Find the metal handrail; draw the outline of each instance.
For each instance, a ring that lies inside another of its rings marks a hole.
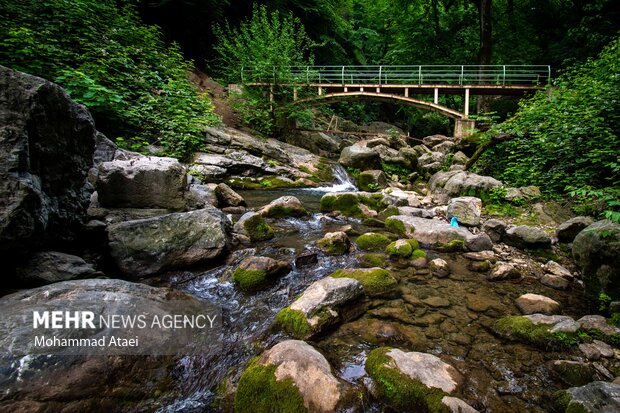
[[[307,84],[353,84],[366,85],[370,84],[383,85],[431,85],[443,84],[466,85],[527,85],[547,83],[551,77],[551,67],[547,65],[395,65],[391,66],[381,65],[348,65],[328,65],[324,66],[300,66],[274,67],[269,70],[241,67],[241,80],[243,84],[254,83],[285,83],[302,85]]]

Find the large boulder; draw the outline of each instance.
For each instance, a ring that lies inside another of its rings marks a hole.
[[[620,412],[620,385],[601,381],[595,381],[580,387],[572,387],[560,392],[556,395],[555,402],[556,411],[566,413],[572,412],[595,413],[615,413]]]
[[[504,235],[504,242],[509,245],[519,248],[551,248],[551,238],[546,232],[539,228],[522,225],[509,228]]]
[[[290,334],[298,338],[307,338],[340,321],[346,320],[364,311],[358,306],[350,306],[351,302],[356,300],[363,294],[364,288],[360,282],[351,278],[334,278],[329,276],[311,284],[298,299],[293,302],[290,306],[280,311],[276,317],[276,323]]]
[[[341,231],[326,233],[324,237],[317,241],[318,248],[324,252],[329,255],[342,255],[348,252],[350,248],[351,244],[349,239],[346,233]]]
[[[189,266],[218,256],[225,251],[229,238],[229,221],[222,213],[212,208],[180,213],[175,213],[152,218],[123,222],[110,225],[107,229],[111,254],[117,265],[125,274],[136,277],[147,276],[169,269]]]
[[[184,196],[187,186],[186,170],[176,159],[170,158],[148,157],[144,156],[136,159],[126,160],[116,160],[102,163],[99,167],[97,185],[98,199],[101,206],[115,208],[163,208],[173,210],[180,210],[184,208],[186,203]]]
[[[299,200],[299,199],[293,196],[282,196],[272,201],[257,212],[262,216],[272,218],[295,217],[301,217],[307,215],[307,211]]]
[[[458,222],[467,226],[477,226],[480,224],[480,220],[482,205],[481,199],[474,197],[459,197],[450,199],[447,208],[447,216],[449,220],[453,217],[457,217]]]
[[[502,186],[502,182],[492,177],[478,175],[467,171],[450,171],[446,172],[439,172],[433,176],[429,182],[432,191],[444,193],[449,196],[457,196],[461,195],[474,196],[479,196],[484,194],[497,187]]]
[[[539,313],[538,314],[552,315],[558,312],[560,308],[560,304],[556,301],[548,297],[537,294],[528,293],[522,295],[516,299],[515,304],[523,314],[527,315]]]
[[[235,397],[235,412],[305,412],[328,413],[335,412],[345,398],[347,387],[336,378],[331,371],[330,365],[323,355],[311,346],[303,341],[295,340],[287,340],[277,344],[265,352],[244,371],[240,378]]]
[[[238,222],[234,226],[234,232],[235,232],[249,238],[248,239],[254,242],[267,240],[274,237],[274,232],[272,227],[268,224],[266,222],[262,215],[252,211],[250,211],[241,216]]]
[[[170,314],[171,307],[186,310],[203,308],[203,304],[191,296],[166,288],[157,288],[138,283],[112,279],[91,279],[60,282],[42,287],[22,291],[0,298],[0,309],[2,316],[0,323],[0,349],[13,348],[13,356],[5,352],[0,358],[0,384],[2,391],[0,398],[0,411],[27,412],[61,411],[94,412],[114,411],[120,397],[125,408],[130,409],[152,398],[153,394],[170,392],[174,380],[171,373],[175,358],[168,356],[113,356],[61,355],[57,352],[44,349],[30,352],[23,358],[16,343],[31,343],[33,339],[32,324],[24,323],[22,316],[35,309],[44,309],[70,311],[93,311],[98,319],[99,315],[106,317],[122,315],[153,314]],[[134,329],[140,337],[140,346],[156,347],[166,339],[162,335],[163,329]],[[111,324],[95,330],[83,329],[80,337],[119,337],[122,333]],[[94,347],[84,352],[99,351]]]
[[[414,217],[408,216],[399,215],[390,217],[386,221],[386,228],[394,231],[409,238],[415,238],[422,244],[433,247],[442,247],[451,243],[456,245],[459,241],[462,250],[465,239],[473,235],[467,229],[460,227],[454,227],[447,223],[437,220]]]
[[[99,275],[91,264],[86,263],[82,258],[69,254],[53,251],[47,251],[33,254],[25,265],[17,269],[17,273],[20,278],[29,283],[36,284],[44,284],[75,279],[86,278],[90,278]]]
[[[93,119],[85,107],[72,101],[60,87],[43,79],[0,66],[0,200],[0,255],[5,265],[23,257],[35,248],[44,247],[58,248],[59,244],[73,241],[86,219],[86,212],[92,187],[86,183],[89,169],[92,165],[96,134]]]
[[[278,260],[269,257],[251,256],[245,258],[233,272],[233,280],[243,291],[256,291],[268,285],[272,280],[281,275],[288,273],[291,269],[291,265],[286,261]]]
[[[381,168],[381,159],[379,154],[375,149],[365,146],[356,144],[351,146],[345,147],[342,151],[338,162],[345,167],[349,167],[359,169],[363,171],[366,170],[376,170]]]
[[[387,183],[387,179],[384,172],[381,170],[368,170],[360,173],[357,182],[360,190],[365,191],[369,191],[373,192],[379,189],[384,187]]]
[[[576,263],[581,270],[583,279],[588,293],[595,297],[603,290],[614,299],[620,298],[620,224],[607,220],[603,220],[590,225],[578,234],[573,242],[572,253]]]
[[[556,230],[556,234],[560,242],[568,243],[573,241],[578,234],[584,229],[590,225],[594,224],[594,219],[590,217],[584,216],[579,216],[570,219],[561,224]]]
[[[214,192],[217,198],[218,206],[222,208],[227,207],[242,207],[246,206],[246,203],[242,196],[237,193],[224,183],[219,183],[215,188]]]

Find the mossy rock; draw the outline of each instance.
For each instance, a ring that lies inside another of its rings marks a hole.
[[[413,250],[417,250],[420,249],[420,245],[418,241],[415,239],[406,239],[406,240],[411,246]]]
[[[324,252],[329,255],[342,255],[349,252],[350,247],[350,243],[348,238],[325,237],[317,241],[317,246]]]
[[[589,413],[590,411],[584,407],[581,403],[576,402],[572,402],[572,396],[568,392],[564,390],[560,390],[554,394],[553,399],[553,403],[554,411],[562,413]]]
[[[386,229],[396,234],[401,235],[405,235],[407,230],[406,229],[405,224],[401,221],[397,219],[391,217],[386,219],[384,224]]]
[[[370,297],[382,295],[389,293],[397,286],[397,280],[391,275],[390,271],[376,267],[371,268],[359,269],[344,269],[338,270],[331,275],[331,277],[338,278],[351,278],[360,282],[364,289],[365,294]]]
[[[384,220],[392,216],[400,215],[399,214],[399,212],[398,207],[391,205],[379,212],[378,217],[380,219]]]
[[[272,239],[274,236],[274,232],[272,227],[266,223],[265,219],[261,216],[259,214],[255,214],[249,218],[244,222],[244,228],[246,232],[252,241],[262,241]]]
[[[232,277],[234,282],[244,291],[248,292],[260,290],[262,288],[267,284],[267,272],[262,270],[248,270],[240,268],[237,268],[234,272]]]
[[[306,209],[302,208],[301,209],[288,207],[280,205],[275,205],[269,209],[265,216],[271,218],[278,218],[297,217],[301,217],[307,215],[308,213]]]
[[[353,194],[326,194],[321,198],[320,205],[321,212],[329,212],[338,211],[343,215],[353,217],[363,217],[364,215],[359,205],[360,202],[357,196]]]
[[[240,378],[234,401],[234,413],[287,413],[308,412],[301,394],[291,378],[287,378],[280,380],[276,380],[275,373],[277,366],[273,365],[261,365],[254,359],[243,373]]]
[[[569,347],[577,344],[578,340],[576,334],[558,332],[553,334],[550,330],[551,326],[547,325],[534,325],[528,318],[521,316],[508,316],[498,319],[493,325],[493,331],[500,336],[509,339],[518,341],[545,349],[560,349]]]
[[[446,243],[438,242],[434,244],[433,245],[433,249],[443,252],[454,252],[463,251],[464,247],[464,240],[455,239]]]
[[[276,323],[284,330],[296,338],[304,338],[309,336],[312,332],[312,328],[306,317],[301,311],[293,310],[287,307],[278,312],[275,319]]]
[[[421,258],[426,258],[426,252],[420,249],[416,249],[412,252],[411,259],[415,260]]]
[[[384,227],[384,222],[376,218],[367,217],[362,220],[363,225],[370,227],[373,227],[380,228]]]
[[[360,249],[365,250],[371,250],[378,251],[382,250],[387,247],[390,243],[389,238],[382,234],[376,233],[367,233],[362,235],[357,238],[356,243]]]
[[[385,251],[390,257],[397,258],[408,258],[412,256],[413,250],[412,245],[404,240],[399,240],[391,243],[387,246]]]
[[[398,412],[427,413],[450,413],[450,409],[441,402],[442,398],[448,394],[437,388],[429,388],[418,380],[415,380],[399,371],[395,368],[389,366],[393,365],[393,360],[386,354],[392,349],[384,347],[380,347],[370,352],[365,363],[365,368],[369,375],[374,380],[378,397]]]
[[[377,253],[367,253],[359,256],[358,259],[364,267],[376,267],[385,268],[387,265],[387,261],[385,255]]]

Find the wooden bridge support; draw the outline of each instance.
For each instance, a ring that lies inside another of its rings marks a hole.
[[[454,134],[454,138],[461,138],[472,135],[475,127],[475,120],[469,119],[455,119]]]

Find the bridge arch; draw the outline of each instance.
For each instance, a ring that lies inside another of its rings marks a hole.
[[[349,91],[345,92],[328,93],[308,98],[298,99],[293,102],[294,105],[305,104],[312,106],[316,106],[324,104],[335,103],[343,100],[358,99],[371,100],[392,103],[397,103],[422,109],[430,110],[456,120],[466,120],[467,118],[465,114],[438,104],[432,102],[394,94],[380,93],[365,91]]]

